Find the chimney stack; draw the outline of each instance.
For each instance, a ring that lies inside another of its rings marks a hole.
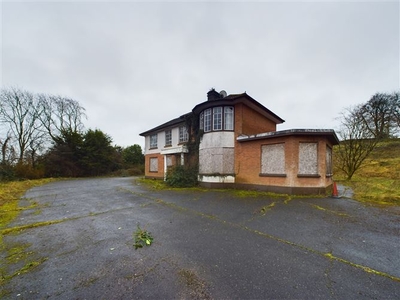
[[[207,100],[210,101],[218,100],[222,98],[222,95],[219,93],[213,88],[207,93]]]

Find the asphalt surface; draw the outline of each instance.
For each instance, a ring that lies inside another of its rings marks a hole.
[[[137,182],[135,178],[104,178],[60,181],[31,189],[19,203],[25,208],[9,227],[27,226],[17,232],[3,235],[4,248],[1,252],[2,269],[9,277],[0,286],[3,299],[400,299],[400,208],[366,206],[353,200],[343,198],[295,199],[243,196],[237,191],[201,190],[153,190]],[[152,234],[154,241],[151,246],[135,250],[133,235],[138,225]]]

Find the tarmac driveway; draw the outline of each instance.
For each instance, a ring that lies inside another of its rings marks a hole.
[[[2,271],[6,278],[0,286],[4,299],[311,299],[400,299],[400,207],[382,208],[363,205],[350,199],[295,199],[242,196],[239,191],[201,190],[151,190],[137,182],[135,178],[103,178],[55,182],[30,190],[19,203],[26,208],[9,227],[23,226],[19,232],[4,232],[3,241],[5,248],[1,250]],[[155,241],[151,246],[135,250],[133,236],[138,224],[153,235]]]

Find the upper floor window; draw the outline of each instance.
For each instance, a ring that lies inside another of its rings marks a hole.
[[[233,130],[234,128],[233,119],[234,121],[234,116],[233,111],[234,113],[234,108],[232,107],[224,107],[224,130]]]
[[[171,130],[166,130],[165,133],[165,146],[171,146],[172,144],[172,137]]]
[[[204,132],[208,132],[211,131],[211,109],[209,108],[204,111]]]
[[[187,127],[185,126],[180,126],[179,129],[179,143],[187,142],[188,140],[188,134]]]
[[[200,125],[199,123],[200,130],[204,130],[204,112],[201,112],[200,115],[200,119],[199,121]]]
[[[217,107],[213,108],[213,130],[215,131],[222,130],[222,107]]]
[[[209,108],[200,113],[199,124],[199,128],[205,132],[225,130],[234,130],[234,107],[230,106],[220,107]]]
[[[153,134],[151,135],[150,136],[150,148],[157,148],[157,134]]]

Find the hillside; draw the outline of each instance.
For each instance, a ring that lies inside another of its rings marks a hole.
[[[400,205],[400,139],[387,140],[389,141],[380,142],[360,169],[356,172],[351,181],[344,181],[345,176],[338,170],[336,170],[334,178],[337,181],[354,189],[354,198],[360,201],[378,204],[391,205]]]

